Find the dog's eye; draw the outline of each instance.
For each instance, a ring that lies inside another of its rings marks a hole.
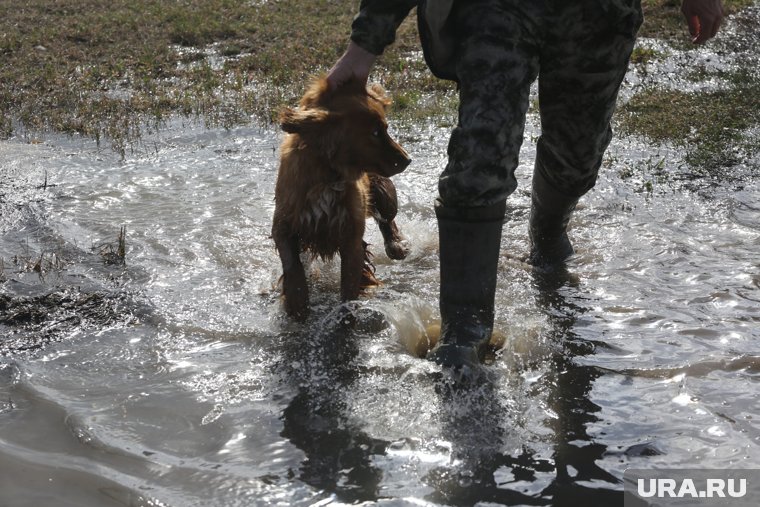
[[[373,131],[372,134],[374,137],[379,137],[381,132],[380,133],[380,129],[377,129]]]

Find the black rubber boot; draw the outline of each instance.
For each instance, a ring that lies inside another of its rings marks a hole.
[[[530,253],[528,262],[535,266],[545,268],[561,265],[575,252],[567,235],[567,226],[573,211],[578,202],[579,198],[563,194],[551,186],[542,175],[540,171],[536,169],[533,176],[532,189],[532,199],[529,223]]]
[[[497,266],[499,257],[502,227],[507,203],[502,202],[492,206],[477,208],[453,208],[444,206],[438,201],[435,208],[438,220],[440,251],[440,291],[441,335],[437,346],[429,352],[427,358],[443,366],[452,367],[475,367],[482,362],[491,336],[493,325]]]

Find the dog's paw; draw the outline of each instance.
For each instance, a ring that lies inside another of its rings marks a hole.
[[[305,321],[308,316],[309,311],[308,308],[308,300],[304,298],[285,297],[285,309],[288,316],[300,322]]]
[[[389,241],[384,244],[386,253],[389,258],[393,260],[402,260],[406,258],[410,252],[410,247],[408,241],[404,239],[398,239],[400,240]]]
[[[283,284],[283,291],[285,311],[290,317],[300,321],[304,321],[308,315],[309,300],[305,277],[297,275],[290,277],[285,277]]]
[[[294,304],[292,300],[286,299],[285,304],[286,313],[292,318],[300,322],[305,321],[308,316],[308,304],[300,304],[298,303]]]

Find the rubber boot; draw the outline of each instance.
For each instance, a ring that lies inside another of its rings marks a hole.
[[[435,208],[438,221],[440,250],[440,293],[441,335],[437,346],[429,352],[427,358],[443,366],[459,368],[463,366],[476,367],[483,361],[493,327],[496,278],[502,228],[507,203],[502,202],[492,206],[477,208],[457,208],[445,207],[438,201]]]
[[[561,265],[575,252],[567,235],[567,227],[572,213],[580,198],[569,196],[558,191],[548,183],[539,170],[535,169],[533,177],[532,188],[532,199],[529,223],[530,253],[528,262],[535,266],[545,268]]]

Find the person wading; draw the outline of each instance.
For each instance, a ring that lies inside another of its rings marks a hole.
[[[515,176],[532,82],[538,77],[539,106],[542,132],[538,142],[532,182],[532,199],[529,223],[530,263],[545,270],[562,265],[574,251],[567,234],[568,221],[580,197],[595,185],[602,158],[612,136],[610,121],[642,18],[641,0],[362,0],[354,21],[347,50],[326,75],[332,89],[354,78],[366,83],[373,62],[395,38],[397,28],[415,6],[426,63],[437,77],[457,82],[460,97],[459,118],[448,145],[448,162],[439,179],[439,197],[434,205],[439,227],[441,338],[427,358],[447,367],[475,366],[482,362],[493,327],[497,265],[507,197],[517,188]],[[721,0],[683,0],[682,8],[695,44],[704,42],[716,34],[724,15]]]

